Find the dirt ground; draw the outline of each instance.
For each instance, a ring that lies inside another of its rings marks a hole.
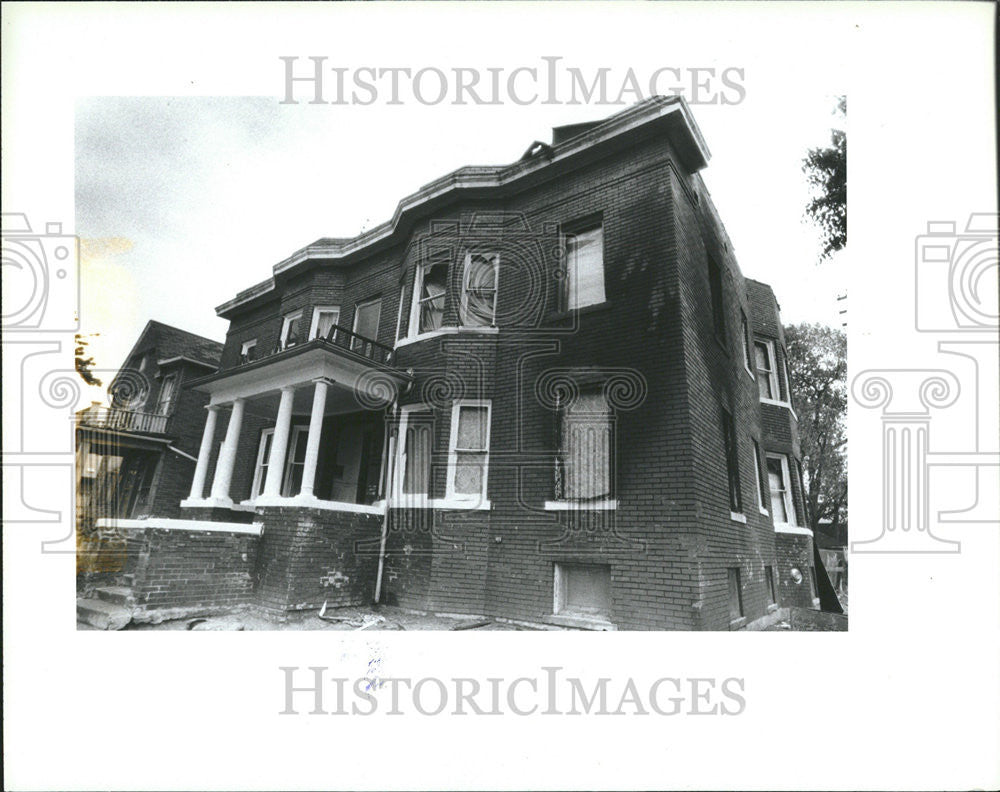
[[[329,630],[346,631],[369,630],[439,630],[443,631],[464,630],[524,630],[548,628],[517,625],[488,619],[465,616],[448,616],[413,612],[389,606],[327,609],[322,619],[317,610],[295,613],[280,618],[247,609],[238,610],[229,614],[168,620],[159,624],[131,623],[124,629],[131,630],[261,631],[308,630]]]

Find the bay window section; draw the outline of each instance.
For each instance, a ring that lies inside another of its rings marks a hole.
[[[485,400],[461,400],[453,404],[446,496],[446,500],[465,501],[480,503],[486,502],[490,430],[491,401]]]
[[[770,493],[771,513],[775,525],[794,524],[795,522],[790,485],[789,467],[786,455],[767,454],[767,467]]]
[[[777,401],[779,397],[777,374],[774,358],[774,347],[771,341],[764,342],[758,341],[755,345],[757,379],[760,399],[770,401]]]
[[[314,339],[319,338],[326,339],[330,332],[339,324],[340,310],[339,306],[317,306],[314,310],[310,338]],[[329,340],[335,340],[336,334]]]
[[[445,250],[416,267],[410,325],[410,337],[440,329],[443,323],[449,266],[449,259]]]
[[[469,327],[488,327],[495,325],[499,256],[494,253],[486,254],[470,252],[466,254],[459,314],[461,325]]]

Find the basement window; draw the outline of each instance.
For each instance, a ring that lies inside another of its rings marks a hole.
[[[606,565],[574,564],[554,563],[554,614],[593,618],[610,619],[610,586],[610,567]]]
[[[773,568],[774,567],[769,565],[764,567],[764,573],[767,596],[767,605],[777,605]]]

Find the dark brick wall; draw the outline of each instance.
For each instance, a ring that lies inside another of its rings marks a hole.
[[[813,561],[812,538],[805,535],[777,534],[778,565],[776,572],[779,578],[779,590],[780,604],[784,607],[816,608],[813,604],[813,592],[812,567]],[[795,583],[791,575],[792,568],[797,568],[803,575],[802,583]]]
[[[263,525],[257,568],[258,585],[256,601],[266,608],[280,611],[319,608],[326,602],[330,607],[367,604],[373,601],[382,520],[382,516],[329,510],[269,507],[258,510],[258,519]]]
[[[126,529],[128,540],[128,557],[124,571],[134,577],[132,587],[138,621],[147,613],[170,610],[216,610],[251,602],[259,539],[256,535],[228,532],[204,532],[150,527],[139,529]]]

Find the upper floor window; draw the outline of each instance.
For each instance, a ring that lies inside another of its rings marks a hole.
[[[395,336],[396,343],[403,337],[404,330],[403,327],[403,318],[405,294],[405,285],[402,285],[400,288],[397,317],[397,324]]]
[[[754,448],[757,484],[757,490],[759,505],[759,509],[762,514],[768,514],[767,503],[765,500],[765,495],[768,491],[768,484],[765,476],[760,446],[756,440],[754,440]]]
[[[744,364],[747,371],[753,374],[753,354],[751,350],[751,338],[748,320],[745,311],[741,310],[742,333]]]
[[[429,260],[416,267],[410,323],[410,335],[412,336],[440,329],[443,323],[443,319],[448,279],[449,261],[447,252],[442,250],[440,254],[431,256]]]
[[[280,338],[280,344],[282,349],[291,347],[301,342],[303,312],[301,310],[289,314],[284,317]]]
[[[565,241],[566,271],[563,283],[562,307],[566,310],[602,303],[606,301],[603,253],[603,230],[602,225],[567,235]]]
[[[495,322],[499,260],[499,256],[494,253],[486,254],[470,252],[466,254],[460,308],[460,321],[463,326],[492,326]]]
[[[600,390],[582,391],[573,402],[561,411],[559,418],[559,455],[555,491],[555,499],[579,501],[604,499],[613,497],[614,472],[612,465],[612,413],[604,395]]]
[[[729,500],[731,512],[742,513],[742,504],[738,458],[738,448],[734,422],[731,413],[723,408],[722,414],[723,420],[723,435],[728,477]]]
[[[722,276],[721,269],[714,259],[709,255],[708,260],[708,272],[712,315],[715,334],[721,339],[725,339],[725,321]]]
[[[486,501],[490,430],[491,401],[487,400],[463,400],[454,402],[453,407],[449,451],[448,473],[446,495],[447,499]]]
[[[242,343],[240,353],[240,363],[245,364],[254,361],[256,358],[256,353],[257,339],[254,338]]]
[[[767,458],[767,465],[770,494],[772,518],[775,524],[795,524],[788,462],[786,455],[768,453]]]
[[[381,303],[380,297],[356,304],[353,328],[353,332],[362,338],[355,337],[352,341],[351,349],[367,355],[371,353],[372,349],[371,341],[377,340]]]
[[[791,399],[787,366],[787,350],[782,346],[782,353],[779,359],[782,379],[782,384],[784,389],[783,396],[783,400],[791,404]]]
[[[757,379],[760,398],[770,400],[778,400],[779,396],[777,373],[774,358],[774,346],[772,341],[756,341],[755,346]]]
[[[157,405],[156,412],[161,415],[168,415],[175,399],[177,380],[177,374],[169,374],[164,377],[161,384]]]
[[[339,324],[340,310],[339,306],[318,306],[314,308],[311,328],[309,336],[311,339],[320,338],[326,339],[330,332]],[[335,336],[331,340],[335,340]]]

